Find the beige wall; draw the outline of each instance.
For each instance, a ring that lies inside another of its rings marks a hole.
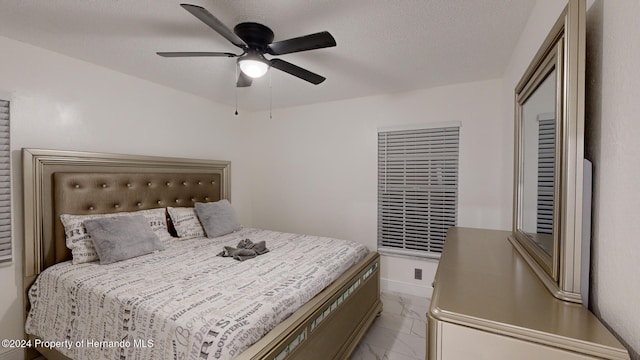
[[[0,267],[0,339],[18,339],[23,337],[22,290],[22,251],[23,237],[21,168],[20,147],[31,147],[184,157],[232,160],[232,200],[244,224],[251,222],[250,198],[248,192],[250,178],[246,159],[248,153],[244,135],[248,132],[245,118],[232,116],[234,109],[80,61],[4,38],[0,37],[0,97],[11,99],[11,135],[13,191],[13,222],[14,264]],[[5,348],[0,348],[0,358],[8,355]]]
[[[401,93],[276,110],[270,120],[267,112],[255,114],[252,127],[255,152],[253,169],[255,181],[252,194],[254,226],[294,232],[310,233],[359,241],[376,250],[377,237],[377,127],[424,123],[460,122],[459,207],[458,224],[462,226],[509,229],[511,218],[511,193],[503,191],[511,182],[511,164],[505,165],[499,160],[505,152],[512,152],[511,141],[500,136],[502,124],[501,80],[490,80]],[[437,262],[384,256],[382,269],[383,287],[426,295],[430,294],[431,285]],[[412,280],[415,267],[423,268],[423,281]]]
[[[637,18],[640,13],[640,2],[627,0],[619,1],[596,0],[588,10],[587,25],[586,156],[593,161],[594,173],[591,295],[593,311],[600,317],[630,346],[635,349],[634,359],[640,359],[640,282],[638,278],[640,251],[640,181],[640,143],[638,139],[640,132],[640,102],[637,97],[640,92],[640,23]]]

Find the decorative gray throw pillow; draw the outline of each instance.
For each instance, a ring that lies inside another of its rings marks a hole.
[[[204,228],[208,238],[213,238],[227,234],[242,228],[231,205],[228,200],[224,199],[216,202],[204,203],[196,203],[195,206],[196,212],[201,223]]]
[[[165,249],[165,247],[158,237],[151,228],[146,218],[142,216],[118,216],[87,220],[83,224],[92,240],[101,264],[109,264]]]

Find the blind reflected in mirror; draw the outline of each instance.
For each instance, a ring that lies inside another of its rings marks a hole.
[[[553,220],[555,185],[555,148],[556,128],[555,124],[556,90],[556,71],[555,69],[548,74],[544,80],[523,105],[522,116],[523,167],[522,216],[521,231],[533,240],[546,254],[551,255],[553,251]]]

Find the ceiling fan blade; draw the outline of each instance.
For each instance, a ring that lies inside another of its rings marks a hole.
[[[312,72],[280,59],[270,59],[271,66],[275,68],[307,81],[317,85],[323,82],[326,78]]]
[[[241,71],[239,71],[238,77],[236,85],[238,87],[247,87],[251,86],[252,82],[252,78],[248,76]]]
[[[237,57],[238,55],[232,53],[224,52],[157,52],[158,55],[164,57]]]
[[[219,20],[208,11],[202,7],[196,5],[186,4],[181,4],[182,7],[217,32],[229,41],[235,45],[242,48],[246,47],[246,43],[241,39],[231,30]]]
[[[336,46],[336,42],[332,35],[326,31],[316,33],[286,40],[278,41],[267,46],[266,52],[272,55],[280,55],[303,51],[323,48]]]

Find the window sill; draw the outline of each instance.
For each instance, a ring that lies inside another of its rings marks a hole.
[[[417,260],[426,260],[439,261],[441,254],[437,253],[418,253],[411,251],[395,249],[381,248],[376,249],[380,255],[389,256],[403,258],[407,258]]]

